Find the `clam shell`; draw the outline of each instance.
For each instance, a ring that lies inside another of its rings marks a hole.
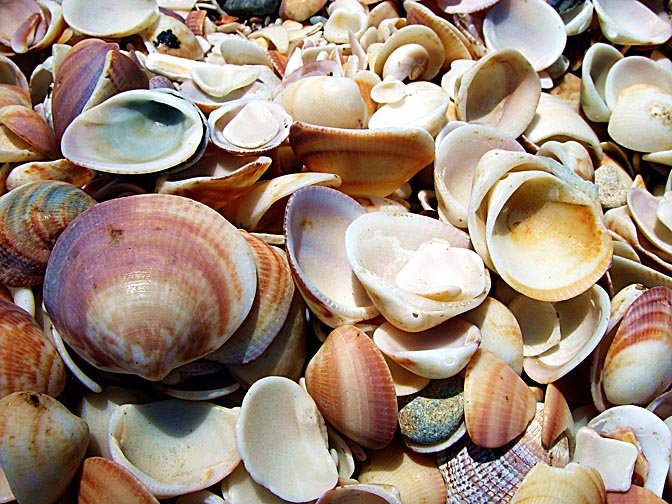
[[[667,287],[659,286],[647,290],[633,301],[620,324],[605,358],[603,373],[603,386],[607,399],[613,404],[636,404],[645,405],[669,387],[672,382],[672,367],[670,347],[672,343],[668,328],[671,322],[670,308],[672,289]]]
[[[81,113],[72,121],[63,134],[61,146],[64,157],[77,164],[99,171],[111,173],[144,174],[186,168],[198,160],[205,150],[210,135],[206,119],[197,107],[178,93],[167,90],[131,90],[117,94],[100,104]]]
[[[221,492],[224,499],[223,503],[238,503],[279,504],[285,504],[287,501],[279,497],[262,485],[256,482],[245,469],[245,465],[240,463],[233,472],[224,478],[221,483]]]
[[[598,42],[590,46],[584,56],[581,69],[581,108],[588,119],[597,122],[607,122],[611,113],[610,108],[606,101],[606,95],[605,88],[610,69],[624,56],[614,47],[605,43]]]
[[[316,501],[316,504],[344,504],[352,502],[357,502],[363,504],[402,504],[399,491],[396,486],[377,484],[349,484],[337,487],[326,492]],[[408,500],[405,502],[414,502]]]
[[[44,304],[58,331],[73,349],[96,367],[110,371],[137,374],[151,380],[160,380],[174,368],[208,354],[223,344],[244,320],[252,304],[256,287],[256,271],[252,254],[244,238],[227,220],[206,206],[186,198],[171,195],[147,194],[110,200],[93,206],[62,233],[51,255],[44,281]],[[182,266],[176,269],[175,260]]]
[[[53,160],[60,157],[60,153],[57,141],[53,131],[45,119],[39,114],[31,108],[24,107],[20,105],[8,105],[0,108],[0,123],[5,128],[22,140],[45,159],[49,159]]]
[[[617,103],[619,96],[624,89],[632,85],[639,84],[645,84],[655,86],[672,93],[672,70],[649,58],[641,56],[618,57],[608,69],[603,85],[604,100],[611,111],[613,110]]]
[[[592,0],[602,33],[611,43],[618,44],[637,45],[660,44],[668,40],[672,34],[672,24],[668,21],[661,19],[651,9],[641,2],[630,0],[623,1],[605,0]]]
[[[94,37],[119,38],[130,35],[136,34],[148,27],[158,18],[159,14],[158,6],[155,0],[125,0],[116,2],[69,0],[63,0],[62,5],[64,18],[69,26],[80,33]]]
[[[542,425],[542,446],[548,450],[560,436],[567,431],[573,432],[574,421],[566,399],[560,390],[555,384],[552,383],[547,386],[544,399],[544,413]]]
[[[110,417],[109,430],[109,447],[112,460],[120,464],[142,482],[152,494],[159,498],[170,497],[204,489],[218,482],[234,470],[240,459],[236,442],[235,426],[238,418],[238,409],[226,408],[209,403],[170,399],[141,405],[122,405],[116,408]]]
[[[11,287],[25,287],[39,284],[43,282],[48,259],[56,240],[73,219],[97,202],[78,187],[65,182],[49,181],[38,181],[22,185],[0,197],[0,221],[2,225],[0,236],[0,281]]]
[[[250,387],[243,400],[236,428],[236,433],[238,448],[246,469],[255,481],[268,489],[282,499],[292,502],[303,502],[316,499],[326,491],[336,486],[338,479],[337,467],[328,450],[324,421],[312,398],[296,383],[284,377],[267,377],[259,380]]]
[[[94,171],[74,164],[65,159],[59,159],[54,161],[46,161],[28,162],[15,166],[9,173],[5,182],[6,189],[10,191],[21,185],[31,182],[40,182],[50,180],[54,180],[69,183],[77,187],[83,187],[93,179],[95,175]]]
[[[468,434],[476,445],[485,448],[498,448],[505,445],[524,432],[535,415],[535,399],[525,382],[506,364],[495,354],[487,350],[478,349],[466,367],[464,390],[464,401],[465,421]],[[500,428],[493,428],[493,421]]]
[[[445,51],[442,43],[436,32],[427,26],[409,24],[394,32],[390,37],[386,39],[376,56],[371,69],[382,78],[392,75],[401,80],[431,80],[438,74],[444,63],[445,57]]]
[[[607,492],[606,501],[607,504],[664,504],[666,501],[661,498],[651,491],[645,488],[632,484],[627,492]]]
[[[101,457],[92,457],[86,459],[82,465],[81,473],[78,477],[76,487],[78,504],[93,504],[103,502],[120,504],[130,502],[141,504],[158,504],[158,500],[149,491],[140,480],[118,463]]]
[[[88,441],[88,428],[85,422],[71,413],[64,405],[49,395],[32,392],[16,392],[0,399],[0,461],[11,490],[19,503],[49,504],[57,501],[65,492],[83,459]]]
[[[0,398],[15,392],[26,391],[48,394],[54,397],[59,396],[65,387],[65,367],[55,348],[32,317],[26,312],[12,303],[0,299]]]
[[[397,401],[392,377],[382,354],[367,335],[354,326],[345,325],[333,330],[307,365],[305,373],[307,391],[313,398],[322,414],[338,431],[362,446],[373,449],[381,449],[391,442],[397,426]]]
[[[340,190],[350,195],[387,196],[431,163],[434,157],[434,142],[432,137],[425,129],[414,127],[387,127],[378,129],[354,130],[318,126],[295,121],[290,130],[289,141],[293,152],[309,171],[337,174],[342,180]]]
[[[599,473],[595,469],[576,463],[571,463],[563,468],[559,468],[540,464],[532,468],[526,475],[511,501],[512,504],[517,503],[552,504],[562,502],[571,502],[575,504],[597,504],[606,502],[606,490]]]

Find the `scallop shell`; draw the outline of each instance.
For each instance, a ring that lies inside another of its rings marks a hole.
[[[312,396],[325,419],[340,432],[360,445],[374,450],[383,448],[391,442],[397,427],[397,401],[392,377],[382,354],[367,335],[354,326],[345,325],[333,330],[308,364],[305,373],[307,391]]]
[[[519,503],[552,504],[563,502],[571,502],[575,504],[597,504],[606,502],[606,490],[599,473],[595,469],[576,463],[571,463],[563,468],[559,468],[540,464],[532,468],[526,475],[511,501],[512,504]]]
[[[252,304],[256,287],[256,272],[252,254],[247,243],[237,230],[219,214],[204,205],[180,196],[148,194],[110,200],[93,206],[63,232],[51,255],[44,281],[44,304],[58,331],[73,349],[96,367],[115,372],[138,374],[150,380],[160,380],[174,368],[208,354],[223,344],[244,320]],[[182,266],[175,269],[175,260]]]
[[[101,457],[92,457],[86,459],[82,465],[81,473],[77,480],[76,489],[78,504],[93,504],[103,502],[132,502],[140,504],[158,504],[159,502],[140,480],[118,463]]]

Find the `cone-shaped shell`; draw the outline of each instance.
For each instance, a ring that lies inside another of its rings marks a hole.
[[[101,457],[92,457],[85,460],[76,484],[78,504],[96,504],[102,502],[110,504],[125,504],[131,502],[139,504],[155,504],[159,502],[140,480],[118,463]]]
[[[564,469],[540,464],[534,467],[529,471],[510,503],[549,504],[560,504],[570,502],[574,504],[597,504],[606,502],[606,491],[599,472],[591,467],[575,463],[569,463]]]
[[[247,470],[255,481],[268,489],[283,500],[294,502],[305,502],[315,499],[336,485],[338,480],[337,467],[328,450],[324,421],[313,400],[300,385],[286,378],[274,376],[260,379],[251,386],[243,400],[236,428],[236,435],[239,452]]]
[[[318,351],[308,364],[305,374],[307,390],[314,399],[323,416],[337,429],[347,437],[367,448],[380,449],[386,446],[392,441],[397,425],[397,405],[394,384],[388,367],[382,354],[366,334],[354,326],[341,326],[331,332]]]
[[[252,304],[256,287],[256,270],[250,247],[235,227],[209,207],[183,197],[169,195],[147,194],[110,200],[96,205],[80,215],[61,235],[51,255],[44,283],[44,304],[61,336],[78,353],[96,367],[115,372],[137,374],[151,380],[160,380],[174,368],[210,353],[224,343],[244,320]]]
[[[464,387],[465,421],[468,434],[476,445],[487,448],[495,448],[503,446],[525,431],[535,414],[535,400],[529,388],[517,374],[495,354],[487,350],[478,349],[467,366]]]
[[[65,367],[56,349],[44,334],[42,330],[28,313],[12,303],[0,299],[0,398],[15,392],[24,391],[30,391],[44,393],[56,397],[63,391],[65,384]]]
[[[607,352],[603,370],[603,386],[608,400],[613,404],[636,404],[645,405],[669,387],[672,382],[672,337],[669,328],[672,323],[672,288],[659,286],[647,290],[634,301],[626,313]]]
[[[410,179],[426,166],[431,163],[434,157],[434,142],[432,136],[423,128],[402,127],[356,130],[316,126],[296,121],[290,129],[289,142],[296,157],[311,171],[338,174],[342,180],[341,190],[347,194],[354,195],[387,196]]]
[[[0,399],[0,462],[10,487],[18,502],[36,504],[51,504],[57,501],[65,491],[76,472],[84,456],[89,437],[86,422],[74,415],[60,402],[48,395],[32,392],[17,392]]]
[[[97,202],[84,191],[69,183],[52,181],[26,183],[0,197],[0,221],[2,225],[0,233],[0,281],[11,287],[25,287],[42,283],[48,259],[56,240],[73,219],[85,210],[93,206]]]

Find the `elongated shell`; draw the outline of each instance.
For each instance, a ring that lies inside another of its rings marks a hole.
[[[94,206],[66,229],[52,252],[44,281],[44,301],[46,309],[64,340],[79,354],[96,367],[116,372],[137,374],[151,380],[160,380],[174,368],[208,354],[223,344],[243,321],[251,306],[256,288],[256,272],[252,254],[245,240],[231,224],[213,210],[195,201],[173,195],[147,194],[110,200]]]
[[[143,174],[188,167],[199,159],[203,153],[209,139],[209,130],[206,119],[197,106],[177,93],[167,90],[132,90],[120,93],[83,112],[72,121],[63,134],[61,146],[64,157],[77,164],[99,171],[112,173]]]
[[[94,205],[96,201],[82,190],[75,186],[64,182],[46,181],[25,184],[0,197],[0,220],[2,224],[0,234],[0,281],[11,287],[23,287],[40,284],[43,280],[48,259],[55,242],[62,232],[76,216]]]

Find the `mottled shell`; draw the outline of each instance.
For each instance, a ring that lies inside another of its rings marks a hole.
[[[174,368],[208,354],[223,344],[243,321],[251,307],[256,289],[256,270],[251,251],[241,234],[219,214],[204,205],[180,196],[148,194],[110,200],[94,206],[66,229],[52,252],[44,280],[44,301],[46,309],[64,340],[79,354],[96,367],[116,372],[137,374],[151,380],[161,380]]]
[[[82,190],[75,186],[65,182],[47,181],[45,182],[34,182],[22,185],[0,197],[0,281],[11,287],[24,287],[38,284],[42,282],[50,253],[58,237],[74,218],[95,204],[95,200]]]

